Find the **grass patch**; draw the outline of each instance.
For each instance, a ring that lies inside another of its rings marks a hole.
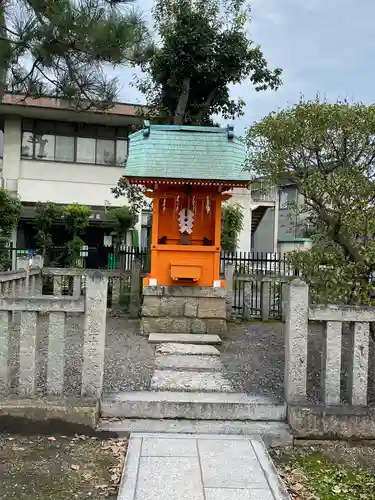
[[[16,436],[3,433],[0,437],[0,498],[8,500],[55,500],[112,499],[116,499],[118,487],[120,481],[126,447],[126,440],[112,439],[102,441],[97,438],[77,435],[73,437],[61,436]]]
[[[288,489],[290,495],[293,500],[375,500],[375,477],[373,473],[375,469],[375,449],[370,446],[362,446],[344,443],[329,443],[323,446],[305,447],[290,449],[279,449],[271,450],[271,454]]]

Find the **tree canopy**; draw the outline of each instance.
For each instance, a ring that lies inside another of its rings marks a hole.
[[[329,104],[317,101],[301,102],[292,108],[272,113],[249,128],[246,139],[249,152],[247,168],[255,174],[269,178],[270,183],[280,187],[286,180],[293,182],[304,198],[304,206],[295,209],[306,213],[306,220],[315,228],[312,251],[291,254],[291,261],[311,284],[315,300],[351,303],[367,303],[372,300],[375,261],[375,106],[342,102]]]
[[[8,250],[8,248],[12,234],[13,229],[16,228],[18,223],[21,212],[21,204],[19,199],[10,195],[8,191],[0,187],[0,271],[7,270],[11,267],[11,255]]]
[[[27,96],[36,96],[49,95],[68,99],[74,108],[107,107],[117,96],[117,81],[106,76],[103,65],[107,63],[113,66],[117,66],[136,61],[145,56],[149,43],[149,34],[145,23],[139,13],[132,8],[133,0],[7,0],[0,5],[0,100],[5,91],[17,92]]]
[[[158,121],[177,124],[212,124],[212,115],[220,114],[229,119],[243,115],[244,100],[240,99],[236,101],[230,97],[230,85],[248,81],[259,91],[269,89],[276,90],[281,84],[281,69],[271,70],[260,48],[249,39],[247,32],[250,21],[250,8],[246,0],[155,0],[154,16],[157,40],[150,57],[140,64],[145,77],[138,80],[137,86],[146,95],[149,116]]]

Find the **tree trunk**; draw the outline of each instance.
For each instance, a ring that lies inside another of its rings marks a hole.
[[[6,83],[7,65],[8,59],[7,51],[5,45],[10,43],[5,40],[7,37],[6,25],[5,16],[5,0],[0,0],[0,32],[1,42],[4,46],[3,53],[3,57],[0,61],[0,103],[2,102],[5,91]]]
[[[176,109],[174,116],[174,121],[172,122],[176,125],[183,125],[184,121],[186,109],[188,102],[190,90],[190,77],[184,78],[184,79],[180,96]]]
[[[209,110],[217,91],[217,88],[213,88],[215,89],[212,89],[203,106],[202,107],[201,111],[197,114],[195,118],[195,122],[198,123],[202,121],[205,115]]]

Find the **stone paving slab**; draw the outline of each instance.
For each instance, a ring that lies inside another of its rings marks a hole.
[[[212,346],[208,345],[184,344],[171,342],[158,345],[155,350],[156,354],[186,355],[190,355],[194,356],[197,355],[201,355],[220,356],[220,351],[216,348]]]
[[[135,433],[131,435],[118,500],[291,500],[277,473],[262,441],[252,437],[215,436],[148,434],[139,434]]]
[[[221,373],[213,372],[206,372],[184,371],[183,372],[164,370],[155,370],[151,382],[150,389],[153,390],[169,391],[214,392],[233,392],[234,390],[231,384]]]
[[[148,343],[154,343],[158,344],[164,342],[180,343],[191,344],[221,344],[222,342],[221,338],[215,334],[183,334],[173,333],[169,334],[159,333],[149,333]]]
[[[165,368],[177,370],[193,370],[220,371],[222,367],[219,358],[215,356],[199,355],[194,356],[176,355],[171,355],[157,354],[155,358],[155,366],[158,368]]]

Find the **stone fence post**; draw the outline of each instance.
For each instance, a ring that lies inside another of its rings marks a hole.
[[[108,283],[108,277],[103,276],[100,271],[96,271],[87,281],[87,288],[85,298],[84,339],[83,356],[82,386],[81,391],[81,396],[97,397],[101,396],[103,382],[106,328],[107,299]]]
[[[248,321],[251,317],[252,309],[253,285],[253,281],[245,281],[244,284],[244,305],[243,303],[244,319]]]
[[[271,284],[269,280],[266,279],[261,281],[261,315],[262,321],[266,321],[269,319],[270,315],[270,286]]]
[[[226,291],[226,301],[227,315],[227,319],[230,319],[232,317],[233,307],[233,298],[234,276],[234,268],[233,264],[227,264],[225,266]]]
[[[60,276],[57,275],[53,276],[53,295],[56,296],[61,296],[62,294],[63,276]]]
[[[284,381],[285,389],[285,398],[287,403],[302,401],[306,401],[307,387],[307,364],[308,342],[308,313],[309,315],[308,285],[299,279],[292,280],[288,287],[287,299],[285,303],[285,373]]]
[[[288,282],[283,282],[282,281],[280,291],[281,289],[281,304],[280,302],[281,308],[281,318],[283,322],[285,322],[286,310],[286,305],[287,301],[289,285]]]
[[[139,314],[140,306],[141,280],[140,276],[141,264],[140,260],[136,260],[133,267],[131,277],[131,293],[129,314],[130,318],[138,318]]]

